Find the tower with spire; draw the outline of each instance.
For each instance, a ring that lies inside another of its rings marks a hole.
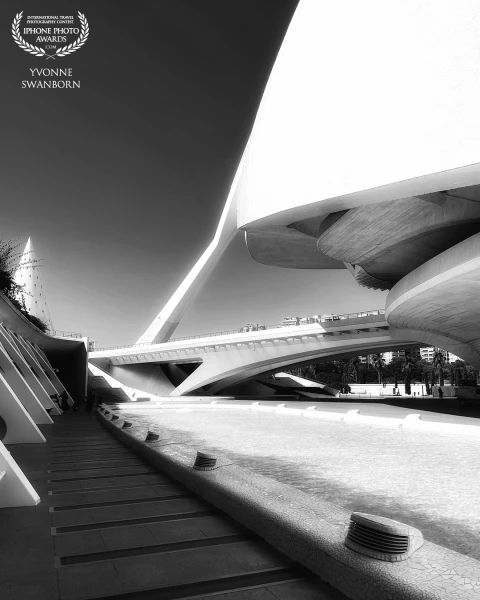
[[[48,327],[53,335],[54,330],[48,306],[45,292],[40,275],[40,270],[31,239],[29,238],[19,262],[14,279],[17,285],[22,286],[23,290],[19,299],[23,303],[30,314],[42,320]]]

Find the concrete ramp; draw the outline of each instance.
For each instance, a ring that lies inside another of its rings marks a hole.
[[[275,379],[266,379],[262,380],[263,384],[271,387],[277,391],[285,392],[287,390],[309,398],[317,396],[339,397],[340,391],[325,384],[302,377],[292,375],[292,374],[282,372],[275,374]]]

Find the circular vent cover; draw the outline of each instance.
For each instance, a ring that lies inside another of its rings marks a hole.
[[[424,542],[422,534],[419,530],[391,519],[359,512],[352,512],[350,524],[345,543],[350,549],[367,556],[381,560],[393,562],[402,561],[410,557]]]

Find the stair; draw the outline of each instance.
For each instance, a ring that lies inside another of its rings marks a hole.
[[[88,378],[88,390],[94,390],[98,401],[108,403],[120,403],[131,402],[131,401],[127,394],[120,388],[111,387],[104,376],[95,376],[89,373]]]
[[[40,451],[30,445],[10,449],[41,495],[41,503],[37,509],[4,509],[0,514],[2,541],[9,550],[3,560],[8,578],[5,584],[9,598],[44,600],[154,600],[178,600],[195,597],[208,600],[241,598],[245,600],[276,599],[347,600],[343,596],[280,553],[217,509],[122,445],[91,416],[83,413],[68,413],[55,418],[56,425],[42,427],[48,441]]]

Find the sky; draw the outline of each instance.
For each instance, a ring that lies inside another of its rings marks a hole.
[[[0,6],[0,54],[2,62],[0,188],[2,212],[0,239],[31,237],[38,257],[42,259],[41,273],[54,326],[61,330],[80,332],[103,347],[135,342],[168,300],[212,238],[259,105],[266,82],[297,2],[289,0],[139,0],[134,3],[109,0],[40,3],[3,1]],[[286,316],[352,312],[384,307],[385,293],[359,287],[347,271],[286,270],[257,264],[250,258],[240,231],[173,335],[178,336],[237,329],[248,322],[274,324]],[[91,34],[83,47],[69,56],[50,61],[30,55],[15,44],[10,29],[16,13],[31,14],[86,14]],[[82,81],[80,89],[22,89],[22,80],[32,80],[29,68],[52,67],[73,69],[73,79]]]

